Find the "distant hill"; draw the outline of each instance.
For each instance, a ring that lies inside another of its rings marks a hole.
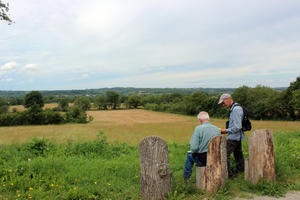
[[[102,88],[96,89],[74,90],[41,90],[42,96],[91,96],[104,95],[108,91],[113,91],[118,93],[122,95],[127,95],[129,96],[135,94],[143,95],[156,94],[181,93],[179,94],[191,94],[197,91],[205,92],[210,96],[217,95],[221,93],[230,93],[234,92],[236,88],[143,88],[123,87],[116,87],[112,88]],[[0,91],[0,97],[6,98],[15,97],[24,97],[29,91]],[[273,88],[276,90],[283,90],[287,88],[281,87],[279,88]]]

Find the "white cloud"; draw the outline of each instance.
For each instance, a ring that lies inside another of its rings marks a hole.
[[[19,72],[19,73],[23,73],[27,75],[33,76],[37,74],[39,71],[39,70],[36,64],[26,64]]]
[[[10,74],[16,71],[17,67],[17,63],[15,62],[10,62],[6,63],[4,65],[0,66],[0,76],[1,76],[5,75]]]
[[[260,83],[275,84],[281,73],[287,81],[294,78],[299,74],[300,54],[300,42],[299,38],[300,30],[300,2],[291,0],[282,1],[278,0],[271,1],[248,0],[244,1],[234,0],[223,2],[215,0],[207,1],[191,0],[187,1],[181,0],[125,0],[106,1],[90,0],[86,2],[79,0],[74,0],[71,5],[68,1],[48,0],[43,1],[35,0],[15,0],[10,3],[10,12],[16,23],[10,26],[0,24],[0,64],[0,76],[2,80],[12,78],[16,81],[28,76],[26,80],[40,77],[39,85],[41,89],[53,87],[50,83],[61,81],[59,85],[60,89],[66,87],[71,88],[73,84],[88,88],[104,85],[108,87],[117,86],[136,86],[159,87],[178,86],[191,87],[204,85],[224,86],[223,82],[234,79],[231,83],[231,87],[237,87],[238,79],[245,81],[250,84]],[[102,80],[101,84],[88,85],[98,81],[96,77]],[[33,85],[18,84],[25,88]],[[256,78],[261,77],[268,81],[262,82],[262,78]]]
[[[17,64],[16,62],[9,62],[7,63],[2,66],[0,66],[0,70],[3,71],[7,71],[14,70],[16,68]]]

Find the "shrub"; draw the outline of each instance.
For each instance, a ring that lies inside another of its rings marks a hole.
[[[44,110],[43,113],[44,117],[43,115],[43,124],[60,124],[64,122],[64,117],[59,113],[52,110],[48,108]]]
[[[76,106],[71,106],[73,107],[70,107],[68,111],[67,111],[65,115],[66,117],[66,122],[85,123],[89,122],[88,118],[87,120],[87,115],[80,107]]]

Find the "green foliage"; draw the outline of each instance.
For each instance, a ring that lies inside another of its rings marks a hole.
[[[133,95],[129,97],[127,103],[129,108],[134,107],[132,108],[137,108],[137,107],[142,105],[142,98],[140,96],[136,95]]]
[[[67,98],[63,98],[59,100],[58,103],[59,110],[62,110],[60,111],[66,112],[68,110],[69,106],[69,100]]]
[[[84,111],[87,111],[90,107],[90,100],[88,98],[82,97],[77,97],[74,102],[74,105]]]
[[[6,21],[10,24],[12,23],[12,20],[10,18],[8,13],[9,9],[9,4],[7,3],[3,3],[2,0],[0,0],[0,22],[1,20]]]
[[[140,184],[139,180],[140,168],[138,147],[121,143],[109,144],[102,130],[100,131],[97,139],[92,141],[63,144],[56,144],[50,141],[43,139],[34,138],[32,142],[20,145],[0,145],[0,189],[1,199],[29,199],[30,195],[33,199],[114,199],[118,200],[133,199],[141,199],[139,190]],[[237,196],[245,196],[249,198],[249,193],[260,195],[265,195],[278,197],[284,195],[287,190],[296,189],[300,189],[299,185],[300,169],[299,165],[300,159],[299,149],[300,139],[300,131],[290,132],[275,133],[274,136],[277,181],[272,183],[262,181],[255,185],[245,181],[242,175],[233,180],[228,180],[225,186],[215,194],[210,195],[206,194],[201,190],[196,189],[195,184],[195,167],[190,183],[184,183],[182,178],[184,165],[188,144],[169,143],[169,158],[171,170],[173,173],[173,189],[168,195],[168,199],[214,199],[218,200],[229,199],[233,199]]]
[[[102,109],[106,110],[107,108],[107,102],[105,97],[101,95],[99,95],[99,96],[95,98],[94,103],[94,105],[98,107],[99,110]]]
[[[24,106],[25,108],[29,108],[35,105],[37,105],[42,108],[44,106],[44,102],[42,94],[38,91],[33,91],[29,93],[25,96],[24,102]]]
[[[81,108],[77,106],[74,106],[70,107],[68,111],[67,111],[65,115],[66,117],[66,122],[81,123],[88,123],[89,121],[89,120],[85,111]]]
[[[43,111],[43,124],[59,124],[64,123],[64,117],[58,112],[56,112],[48,108]]]
[[[0,96],[0,114],[8,112],[8,107],[7,102],[5,102]]]
[[[117,92],[111,91],[107,91],[106,94],[106,99],[107,105],[111,107],[112,109],[116,109],[119,105],[120,101],[120,96]]]

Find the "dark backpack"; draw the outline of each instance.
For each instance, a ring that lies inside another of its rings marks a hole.
[[[236,107],[234,106],[238,106],[242,107],[243,111],[242,126],[242,131],[250,131],[252,127],[252,125],[249,119],[249,115],[247,110],[238,103],[237,103],[233,106]],[[229,120],[226,124],[226,128],[228,128],[228,126]]]

